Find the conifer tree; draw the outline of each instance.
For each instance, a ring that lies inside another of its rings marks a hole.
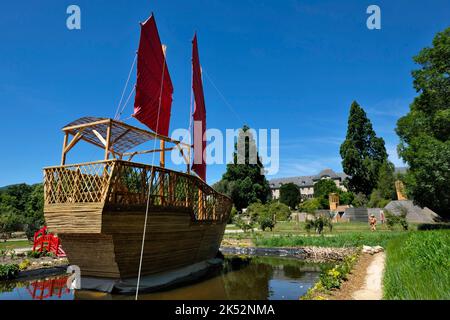
[[[348,126],[346,138],[342,144],[340,150],[340,154],[342,158],[342,164],[344,172],[349,175],[348,182],[348,188],[355,193],[362,193],[368,196],[376,186],[378,179],[379,170],[382,164],[387,161],[387,154],[384,141],[382,138],[377,137],[372,125],[365,112],[355,100],[351,106],[348,121]]]

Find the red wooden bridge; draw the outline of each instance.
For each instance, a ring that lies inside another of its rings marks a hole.
[[[62,248],[61,249],[60,239],[52,233],[49,233],[46,226],[45,226],[39,230],[35,233],[34,238],[33,251],[41,252],[45,251],[51,253],[58,257],[66,257],[66,255]]]

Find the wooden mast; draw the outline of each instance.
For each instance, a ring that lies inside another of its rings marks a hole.
[[[164,168],[165,166],[165,142],[164,140],[160,140],[160,150],[161,148],[160,157],[160,167]],[[163,44],[162,46],[162,50],[164,55],[164,66],[166,63],[166,54],[167,46]],[[161,96],[159,97],[160,101],[160,107],[161,105]],[[161,85],[163,85],[164,82],[163,81]]]

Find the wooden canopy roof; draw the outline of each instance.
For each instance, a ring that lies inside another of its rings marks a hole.
[[[63,154],[67,153],[80,139],[106,150],[107,154],[111,153],[121,158],[123,156],[132,156],[136,154],[170,150],[171,149],[157,150],[152,150],[140,152],[126,152],[148,141],[155,139],[175,144],[183,155],[182,147],[190,148],[190,145],[184,143],[176,140],[173,140],[168,137],[156,134],[156,133],[135,127],[122,122],[107,118],[89,117],[82,117],[66,125],[62,130],[66,133],[65,144],[63,148]],[[74,136],[69,144],[68,138],[69,134]]]

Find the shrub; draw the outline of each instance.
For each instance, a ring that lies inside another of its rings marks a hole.
[[[235,216],[233,222],[237,227],[241,229],[245,232],[248,232],[249,230],[253,230],[254,226],[254,224],[252,220],[250,219],[243,219],[242,214],[239,214]]]
[[[228,223],[232,223],[235,217],[238,213],[238,212],[234,205],[233,206],[231,210],[229,218]]]
[[[2,264],[4,265],[0,265],[0,280],[9,280],[14,279],[17,275],[19,271],[19,266],[16,264]]]
[[[310,233],[312,229],[313,231],[314,229],[317,234],[322,234],[324,227],[328,226],[328,227],[331,233],[333,226],[330,217],[320,216],[312,220],[307,220],[305,224],[305,228],[308,233]]]
[[[323,267],[319,276],[319,282],[313,287],[309,289],[306,295],[302,298],[303,300],[310,299],[316,299],[320,296],[319,300],[325,299],[319,294],[324,294],[328,293],[332,289],[339,289],[343,281],[347,280],[348,275],[351,271],[356,263],[357,262],[358,254],[355,253],[344,258],[345,259],[332,267],[328,266]]]
[[[31,263],[28,259],[24,259],[19,265],[20,266],[18,266],[21,271],[27,269],[31,264]]]
[[[290,219],[291,212],[288,206],[282,203],[277,202],[273,202],[273,203],[268,204],[268,209],[269,213],[275,217],[277,222],[278,221],[286,221]]]
[[[312,198],[305,201],[300,205],[300,210],[307,213],[313,213],[317,210],[318,210],[321,205],[320,200],[316,198]]]
[[[399,225],[402,226],[403,230],[408,230],[408,224],[406,220],[406,212],[402,210],[402,211],[400,215],[396,215],[392,213],[388,210],[384,210],[386,221],[387,226],[389,229],[393,229],[395,225]]]

